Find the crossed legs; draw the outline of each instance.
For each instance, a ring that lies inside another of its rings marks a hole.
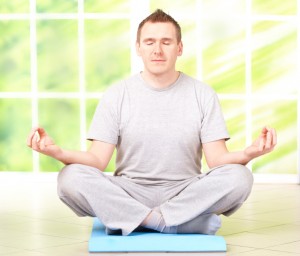
[[[241,165],[226,165],[215,168],[206,174],[202,174],[197,177],[174,196],[170,197],[161,204],[155,207],[145,199],[140,199],[140,193],[133,189],[129,191],[125,189],[123,185],[119,185],[123,178],[106,175],[97,169],[92,167],[76,164],[65,166],[58,176],[58,194],[61,200],[66,204],[79,216],[96,216],[102,221],[104,225],[110,229],[121,229],[123,235],[128,235],[135,229],[140,226],[148,227],[162,232],[161,227],[166,228],[165,233],[215,233],[219,227],[217,215],[222,214],[229,215],[238,209],[247,198],[251,191],[253,180],[251,172],[245,167]],[[156,225],[158,220],[161,225]]]

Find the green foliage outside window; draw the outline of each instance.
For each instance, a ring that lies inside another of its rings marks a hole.
[[[45,20],[37,22],[37,51],[38,75],[39,91],[52,91],[56,92],[77,91],[79,87],[78,82],[78,64],[77,21],[54,20],[44,21]]]
[[[1,55],[0,60],[0,92],[7,92],[30,91],[31,87],[30,74],[30,50],[29,27],[29,21],[0,21],[0,51]]]
[[[262,91],[266,92],[270,91],[274,93],[293,94],[297,93],[297,79],[296,81],[297,64],[295,56],[297,55],[296,48],[297,50],[297,28],[294,23],[284,22],[265,21],[263,22],[258,22],[253,24],[253,43],[252,66],[252,82],[253,92]]]
[[[77,7],[78,5],[77,0],[66,0],[62,1],[58,0],[36,0],[36,8],[38,13],[72,13],[77,12]]]
[[[130,28],[128,20],[87,20],[85,23],[85,53],[86,91],[104,91],[109,86],[117,82],[130,74],[130,36],[128,32]]]
[[[223,20],[223,22],[212,20],[208,20],[205,22],[204,35],[205,47],[203,53],[203,78],[205,82],[213,86],[217,93],[245,93],[246,89],[245,84],[246,83],[245,78],[245,27],[243,22],[239,23],[236,19],[232,20]]]
[[[8,14],[9,13],[28,13],[29,11],[29,7],[30,1],[26,0],[19,0],[7,1],[4,0],[0,1],[0,13]]]
[[[0,99],[0,111],[1,109],[0,121],[0,171],[23,171],[25,172],[32,171],[32,154],[28,149],[26,145],[26,139],[27,135],[31,129],[31,101],[27,99]]]
[[[278,0],[263,0],[265,1],[259,0],[253,0],[252,3],[253,9],[253,13],[257,14],[276,15],[296,15],[297,13],[297,0],[288,0],[284,1]]]
[[[130,11],[130,1],[128,0],[103,0],[99,1],[89,0],[85,0],[84,3],[85,12],[92,13],[129,13]]]

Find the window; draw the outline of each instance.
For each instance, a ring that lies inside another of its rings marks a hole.
[[[173,16],[182,25],[183,35],[184,53],[178,62],[178,69],[205,82],[213,87],[218,94],[232,139],[228,143],[230,150],[239,150],[250,144],[265,124],[276,127],[278,134],[278,145],[275,151],[252,162],[249,166],[255,174],[296,180],[298,176],[300,151],[299,146],[300,65],[299,26],[298,22],[300,13],[296,0],[281,1],[277,0],[232,0],[228,1],[208,0],[159,1],[155,0],[140,1],[136,0],[105,0],[97,2],[89,0],[65,1],[19,0],[15,1],[1,1],[0,6],[0,29],[1,33],[0,48],[0,105],[1,109],[0,146],[0,171],[58,171],[63,164],[32,152],[25,145],[26,137],[32,126],[39,123],[44,126],[57,143],[67,148],[85,150],[88,144],[85,139],[86,133],[98,101],[106,88],[131,74],[138,72],[142,67],[140,60],[136,55],[134,46],[137,26],[141,19],[159,7]],[[113,160],[107,170],[112,171],[114,167]]]

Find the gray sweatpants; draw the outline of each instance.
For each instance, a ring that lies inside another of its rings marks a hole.
[[[211,213],[229,215],[238,209],[250,194],[253,182],[253,178],[252,174],[245,166],[234,164],[225,165],[214,168],[207,173],[196,176],[187,180],[153,184],[143,184],[133,179],[108,175],[93,167],[77,164],[72,164],[64,167],[58,176],[58,194],[61,200],[66,204],[79,216],[89,216],[98,217],[105,226],[111,229],[121,229],[123,235],[128,235],[143,221],[153,208],[159,206],[167,226],[177,226],[193,219],[202,214]]]

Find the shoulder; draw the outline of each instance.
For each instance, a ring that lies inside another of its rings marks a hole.
[[[181,73],[181,75],[182,83],[187,87],[194,90],[196,94],[198,99],[207,99],[216,96],[216,93],[212,87],[201,81],[183,73]]]
[[[122,95],[129,89],[137,84],[141,84],[139,83],[141,82],[138,74],[137,74],[129,77],[120,81],[119,82],[108,87],[104,94],[105,95],[115,96]]]
[[[108,87],[105,91],[103,95],[105,97],[115,97],[119,95],[123,90],[124,92],[124,81],[121,81]]]
[[[104,92],[101,98],[102,101],[107,101],[111,103],[109,104],[113,104],[119,101],[122,101],[123,97],[127,90],[128,84],[130,84],[133,79],[134,81],[134,76],[133,76],[126,79],[124,79],[108,87]]]

